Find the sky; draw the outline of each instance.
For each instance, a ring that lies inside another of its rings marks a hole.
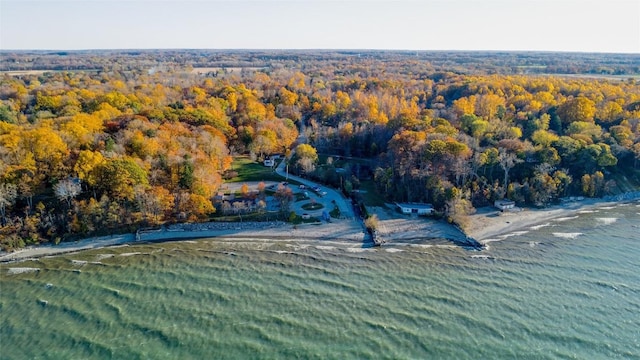
[[[188,1],[166,0],[0,0],[0,50],[30,49],[61,50],[100,49],[378,49],[401,50],[502,50],[640,53],[640,0],[390,0],[382,1],[360,0],[335,1],[323,0],[268,0],[246,1],[202,0]]]

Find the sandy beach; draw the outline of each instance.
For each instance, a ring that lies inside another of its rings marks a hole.
[[[0,252],[0,262],[6,262],[19,261],[46,256],[51,256],[91,249],[95,249],[128,244],[151,242],[205,238],[244,239],[280,239],[287,240],[306,239],[329,240],[343,240],[361,243],[365,240],[365,231],[357,221],[349,220],[334,220],[330,223],[293,225],[281,222],[272,222],[256,223],[252,222],[236,223],[212,223],[180,224],[157,230],[141,231],[136,234],[128,234],[98,237],[94,237],[72,242],[64,242],[57,245],[49,244],[29,247],[10,253]]]
[[[493,238],[510,232],[517,231],[539,225],[543,225],[547,222],[553,220],[560,220],[564,218],[576,216],[581,212],[588,211],[600,207],[612,206],[617,204],[636,200],[640,199],[640,192],[635,192],[602,198],[593,198],[569,201],[564,202],[560,204],[541,209],[531,208],[520,208],[515,211],[508,211],[502,212],[493,207],[478,208],[476,214],[470,216],[470,224],[467,231],[468,235],[482,243],[490,242]]]
[[[78,241],[29,247],[10,253],[0,252],[0,262],[22,261],[28,259],[120,245],[150,242],[205,238],[295,240],[299,239],[314,240],[339,240],[365,244],[368,240],[362,224],[356,220],[342,219],[329,222],[294,225],[282,222],[207,223],[179,224],[156,230],[141,231],[136,234],[128,234],[88,238]],[[391,207],[371,207],[367,210],[379,218],[379,235],[384,242],[427,241],[431,239],[445,239],[461,245],[465,244],[467,235],[485,245],[503,234],[545,224],[548,221],[571,217],[585,211],[640,199],[640,191],[604,198],[569,201],[543,209],[521,208],[516,211],[501,212],[493,207],[480,208],[475,214],[470,216],[470,226],[465,234],[455,227],[444,222],[421,217],[406,216],[398,213]]]
[[[434,220],[430,218],[406,215],[401,214],[396,210],[396,206],[392,204],[387,204],[387,207],[367,207],[367,211],[372,215],[377,215],[379,222],[378,234],[383,241],[390,242],[406,241],[418,239],[447,239],[456,242],[462,243],[466,241],[466,235],[455,227],[441,220]]]

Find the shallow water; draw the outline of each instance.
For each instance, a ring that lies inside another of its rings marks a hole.
[[[637,206],[617,206],[508,234],[488,243],[490,249],[480,252],[467,250],[445,242],[395,244],[372,250],[352,242],[290,241],[259,242],[213,239],[108,248],[0,266],[0,358],[124,358],[128,359],[249,358],[449,358],[453,359],[570,358],[583,359],[640,358],[640,217]]]

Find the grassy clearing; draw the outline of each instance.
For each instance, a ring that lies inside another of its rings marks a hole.
[[[251,160],[248,156],[238,156],[233,159],[232,167],[232,171],[238,172],[236,176],[226,181],[229,182],[242,182],[265,181],[281,181],[284,179],[277,174],[274,170],[261,164]]]
[[[295,225],[302,224],[317,224],[321,223],[317,218],[313,217],[312,217],[308,219],[303,219],[300,215],[294,214],[289,217],[289,222]]]
[[[360,187],[360,191],[361,189],[360,195],[366,206],[385,206],[385,202],[383,197],[377,190],[373,181],[371,180],[361,181]]]

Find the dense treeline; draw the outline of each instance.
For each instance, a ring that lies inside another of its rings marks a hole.
[[[267,68],[272,69],[283,68],[304,70],[310,68],[362,63],[363,60],[382,61],[388,64],[395,62],[404,68],[409,62],[426,64],[438,71],[450,71],[468,74],[488,73],[513,74],[586,74],[631,75],[640,73],[640,61],[637,56],[626,54],[555,53],[543,52],[488,52],[466,51],[393,51],[359,50],[237,50],[233,51],[221,50],[92,50],[70,51],[0,51],[3,60],[0,64],[0,71],[51,70],[97,70],[102,71],[170,66],[191,66],[195,68],[220,67]]]
[[[261,65],[241,70],[224,68],[198,73],[190,63],[166,62],[143,51],[149,61],[138,63],[126,57],[90,53],[98,64],[114,63],[98,71],[56,72],[0,78],[0,237],[5,248],[129,226],[206,218],[215,211],[212,200],[222,183],[233,154],[251,154],[258,159],[290,149],[301,131],[308,145],[299,146],[290,169],[351,191],[361,181],[372,180],[388,201],[431,202],[458,223],[468,211],[504,197],[541,207],[566,195],[600,196],[606,192],[624,190],[639,182],[637,169],[640,161],[640,87],[632,80],[617,80],[492,74],[494,66],[479,70],[486,59],[479,56],[471,66],[473,74],[443,70],[417,58],[394,53],[360,57],[346,52],[337,57],[332,53],[289,53],[260,57]],[[343,169],[318,164],[319,153],[360,159]],[[257,55],[245,59],[240,52],[227,65],[256,64]],[[281,65],[297,56],[290,68]],[[635,60],[622,57],[627,63],[627,71]],[[188,52],[182,57],[198,59]],[[88,59],[76,61],[91,66]]]

